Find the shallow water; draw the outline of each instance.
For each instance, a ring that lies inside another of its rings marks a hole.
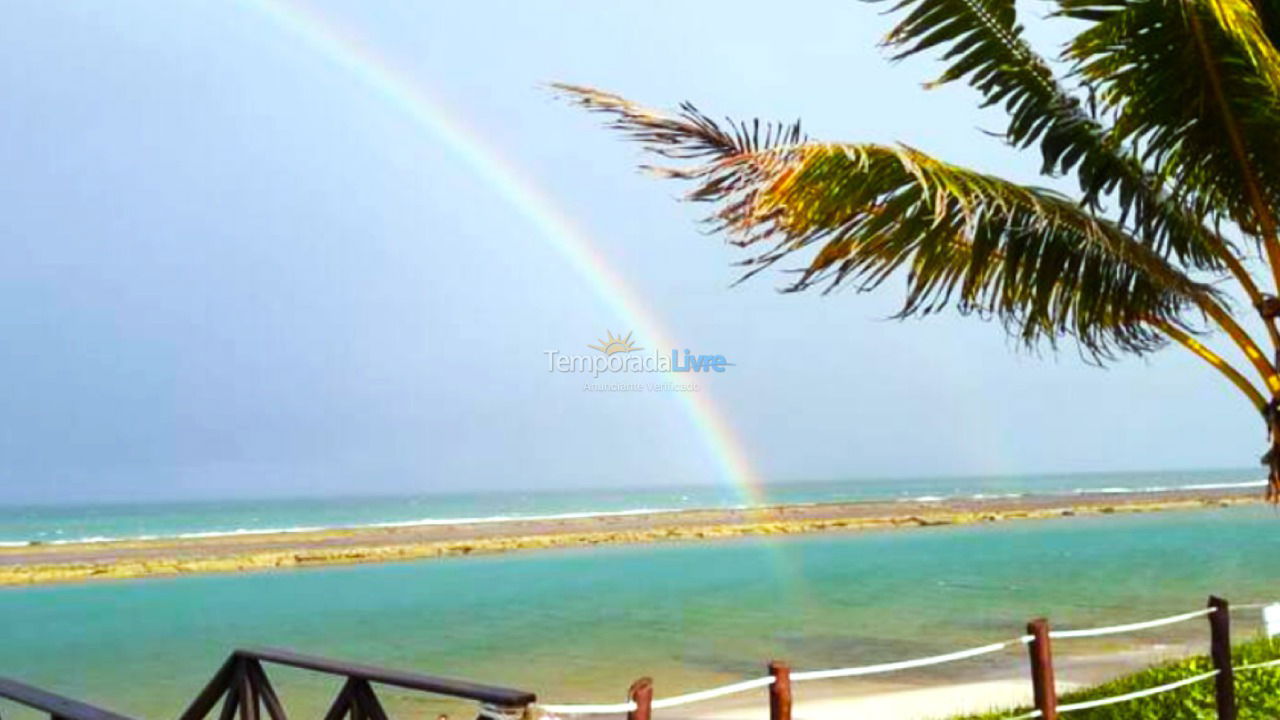
[[[1035,615],[1048,615],[1059,628],[1138,620],[1200,607],[1211,591],[1238,603],[1280,599],[1280,515],[1270,508],[1250,507],[786,538],[569,550],[259,574],[170,578],[0,590],[0,673],[145,717],[174,717],[235,645],[266,645],[525,688],[550,701],[615,701],[639,674],[653,675],[661,696],[759,674],[767,658],[786,658],[797,668],[819,668],[903,659],[1011,638]],[[314,678],[273,671],[289,705],[318,711],[333,687]],[[1125,642],[1200,641],[1204,623],[1196,621],[1116,642],[1058,647],[1061,655],[1121,648]],[[1015,661],[1016,656],[972,661],[961,672]],[[1252,613],[1240,613],[1240,634],[1255,627]],[[936,677],[945,682],[958,668],[947,665]]]

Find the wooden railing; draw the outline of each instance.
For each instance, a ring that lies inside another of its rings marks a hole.
[[[132,720],[128,717],[116,713],[46,691],[8,678],[0,677],[0,698],[4,698],[48,714],[52,720]]]
[[[266,648],[251,648],[235,650],[182,715],[179,720],[203,720],[221,700],[220,720],[231,720],[238,713],[240,720],[259,720],[264,709],[271,720],[287,720],[287,715],[263,667],[264,663],[287,666],[347,678],[325,715],[325,720],[338,720],[347,716],[354,720],[387,720],[387,715],[374,689],[374,685],[386,685],[473,701],[497,715],[516,715],[536,701],[536,694],[526,691],[479,684],[467,681],[358,664],[301,654],[286,650]]]

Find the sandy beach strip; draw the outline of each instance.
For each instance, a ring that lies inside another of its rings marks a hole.
[[[1062,496],[787,505],[747,509],[707,509],[474,523],[410,525],[200,537],[36,545],[0,548],[0,586],[197,573],[232,572],[415,559],[595,545],[707,540],[741,537],[974,524],[1019,520],[1190,509],[1261,503],[1261,495],[1256,489],[1179,491],[1158,493],[1105,493]]]

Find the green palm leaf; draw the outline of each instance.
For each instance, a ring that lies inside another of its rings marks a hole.
[[[1038,143],[1045,174],[1075,172],[1086,207],[1099,208],[1104,198],[1113,197],[1118,205],[1120,222],[1136,231],[1143,240],[1161,252],[1170,250],[1191,267],[1220,269],[1225,243],[1169,194],[1160,176],[1147,171],[1136,156],[1087,112],[1082,102],[1063,87],[1045,60],[1025,41],[1012,0],[900,0],[893,10],[910,10],[885,39],[898,60],[931,49],[945,50],[941,57],[949,66],[933,84],[964,80],[983,95],[985,105],[1002,105],[1011,117],[1005,134],[1008,141],[1023,148]]]
[[[1277,228],[1273,208],[1280,199],[1280,60],[1252,3],[1244,0],[1060,0],[1064,13],[1096,22],[1069,43],[1069,56],[1078,63],[1078,73],[1097,89],[1100,102],[1116,117],[1115,134],[1123,141],[1142,148],[1144,160],[1172,179],[1196,214],[1234,222],[1246,232],[1274,243]]]
[[[1118,351],[1142,353],[1164,343],[1153,322],[1186,329],[1193,309],[1218,302],[1211,290],[1189,278],[1150,248],[1056,192],[1013,183],[942,162],[905,146],[803,142],[798,126],[743,124],[729,132],[688,105],[678,116],[645,109],[616,96],[573,86],[558,86],[579,103],[612,116],[611,124],[661,156],[703,162],[657,171],[696,182],[689,198],[719,205],[709,221],[740,245],[765,247],[747,260],[751,275],[787,256],[806,251],[807,263],[788,290],[850,286],[867,291],[898,275],[906,280],[906,299],[899,316],[928,315],[953,304],[961,312],[997,317],[1028,346],[1072,336],[1094,360],[1109,357]]]

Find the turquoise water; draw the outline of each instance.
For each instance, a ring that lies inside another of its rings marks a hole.
[[[637,675],[652,674],[662,695],[760,674],[764,661],[779,656],[804,669],[901,659],[1019,636],[1027,618],[1047,614],[1059,628],[1138,620],[1200,607],[1211,591],[1238,603],[1280,598],[1280,515],[1270,508],[1251,507],[773,539],[572,550],[246,575],[208,576],[0,590],[0,673],[146,717],[174,717],[235,645],[266,645],[531,689],[546,701],[614,701]],[[317,711],[334,687],[311,676],[271,671],[291,706]],[[1199,621],[1141,634],[1134,641],[1199,639],[1204,629]],[[1060,644],[1059,654],[1090,652],[1089,646]],[[969,663],[1013,663],[1018,655]],[[435,712],[436,705],[412,705],[418,713]],[[393,702],[418,702],[392,693]]]
[[[136,504],[115,504],[0,507],[0,546],[148,537],[199,536],[256,532],[392,524],[436,523],[475,520],[499,521],[505,518],[623,512],[681,508],[722,508],[743,505],[743,496],[731,488],[700,486],[653,489],[647,488],[549,492],[509,491],[505,492],[397,497],[355,497]],[[905,478],[773,484],[763,494],[763,503],[810,503],[905,499],[1063,494],[1103,491],[1156,493],[1179,488],[1252,483],[1262,485],[1259,470],[1218,470],[1214,471],[931,478]]]

